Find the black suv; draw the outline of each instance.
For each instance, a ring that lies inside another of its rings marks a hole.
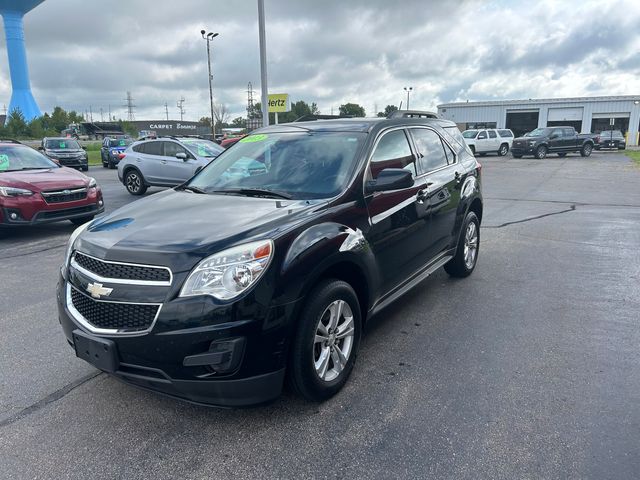
[[[286,375],[297,392],[315,402],[332,396],[345,384],[354,364],[363,327],[367,320],[442,266],[452,276],[465,277],[475,270],[483,211],[479,166],[453,122],[433,118],[394,118],[390,119],[349,119],[282,124],[260,129],[240,141],[183,184],[135,202],[79,228],[71,235],[57,291],[60,322],[77,356],[131,384],[195,402],[223,406],[241,406],[266,402],[279,396]]]
[[[83,171],[88,171],[88,157],[85,148],[81,146],[76,139],[67,137],[45,137],[38,148],[48,157],[63,166],[79,168]]]

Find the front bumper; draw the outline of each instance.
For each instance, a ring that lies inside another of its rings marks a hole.
[[[88,157],[64,158],[51,158],[62,166],[75,168],[80,167],[84,167],[88,166]]]
[[[534,155],[537,147],[535,146],[512,146],[511,151],[512,154],[517,155]]]
[[[261,315],[258,311],[249,318],[240,318],[233,306],[215,306],[206,298],[180,298],[164,302],[150,331],[139,334],[117,334],[103,335],[90,332],[82,322],[77,320],[77,311],[73,312],[68,297],[69,282],[61,275],[57,290],[59,319],[68,343],[76,348],[77,355],[102,370],[129,384],[195,403],[223,407],[244,407],[268,402],[277,398],[281,393],[285,373],[287,340],[290,329],[290,320],[296,303],[266,309]],[[112,368],[77,353],[75,334],[79,331],[87,337],[113,343],[115,354]],[[221,363],[227,370],[219,370]]]
[[[28,197],[4,197],[0,206],[0,226],[29,226],[97,215],[105,211],[101,190],[98,188],[93,191],[89,191],[86,198],[82,200],[48,204],[38,193]]]

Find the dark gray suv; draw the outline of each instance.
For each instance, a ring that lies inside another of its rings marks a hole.
[[[124,156],[118,164],[118,177],[132,195],[143,195],[149,186],[176,186],[186,181],[220,154],[224,149],[212,141],[195,137],[163,137],[134,143],[125,150]]]

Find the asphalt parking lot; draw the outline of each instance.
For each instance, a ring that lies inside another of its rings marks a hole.
[[[479,263],[472,277],[453,281],[441,270],[373,320],[368,327],[353,375],[341,394],[321,405],[309,404],[287,393],[270,406],[244,410],[219,410],[193,406],[124,385],[75,358],[57,323],[54,289],[67,238],[74,228],[70,223],[12,232],[0,239],[0,461],[2,478],[280,478],[635,478],[640,470],[640,188],[640,169],[619,153],[596,153],[587,160],[575,155],[544,160],[482,157],[485,203]],[[102,185],[108,211],[134,200],[117,181],[116,171],[93,167],[90,172]]]

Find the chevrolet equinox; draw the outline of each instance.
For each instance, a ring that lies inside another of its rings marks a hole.
[[[57,290],[60,323],[77,356],[128,383],[196,403],[232,407],[259,404],[278,398],[286,378],[295,391],[311,401],[323,401],[340,391],[353,369],[365,321],[441,267],[456,278],[470,275],[477,263],[483,209],[479,165],[453,122],[438,119],[397,117],[388,119],[342,119],[274,125],[252,132],[183,184],[145,198],[80,227],[71,235]]]

